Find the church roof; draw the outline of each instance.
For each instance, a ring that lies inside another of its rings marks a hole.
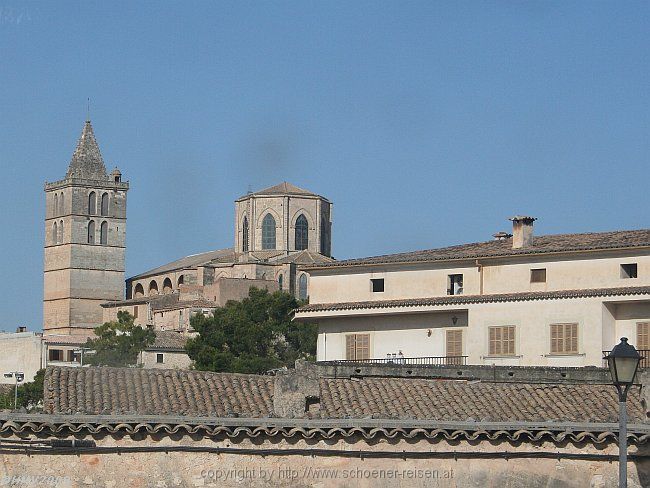
[[[307,190],[298,187],[292,184],[285,181],[281,183],[256,192],[250,193],[239,198],[238,200],[246,198],[252,195],[254,196],[273,195],[287,195],[308,196],[324,198],[319,195],[313,193]]]
[[[298,252],[292,253],[275,261],[275,263],[293,263],[299,265],[316,265],[333,262],[335,260],[320,253],[308,250],[303,250]]]
[[[182,258],[161,266],[139,274],[128,279],[131,280],[137,279],[149,276],[157,275],[181,269],[195,268],[199,266],[207,264],[216,259],[223,259],[230,260],[227,262],[233,262],[235,259],[235,254],[232,248],[216,250],[188,256]]]
[[[108,175],[95,137],[91,123],[88,119],[84,125],[83,129],[70,163],[66,177],[67,178],[102,179],[107,179]]]

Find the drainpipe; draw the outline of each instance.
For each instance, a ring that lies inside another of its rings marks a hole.
[[[480,260],[476,259],[475,264],[477,267],[479,274],[479,280],[480,286],[479,291],[479,295],[483,295],[484,286],[483,271],[483,264],[478,261]]]

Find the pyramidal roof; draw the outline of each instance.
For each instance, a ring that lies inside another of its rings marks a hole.
[[[307,190],[298,187],[292,184],[285,181],[277,185],[252,193],[252,195],[296,195],[319,196]],[[245,198],[247,195],[241,198]]]
[[[104,179],[108,177],[104,163],[96,140],[91,123],[88,119],[84,125],[83,129],[70,163],[66,177],[67,178]]]

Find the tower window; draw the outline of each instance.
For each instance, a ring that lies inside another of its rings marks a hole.
[[[88,244],[94,244],[95,242],[95,223],[94,221],[90,221],[88,225],[88,231],[87,240]]]
[[[299,279],[299,299],[304,300],[306,300],[308,296],[308,287],[307,276],[306,274],[302,274]]]
[[[55,222],[54,221],[52,228],[51,240],[53,244],[58,244],[58,224]]]
[[[269,212],[264,218],[262,224],[262,250],[271,250],[276,249],[276,222],[273,216]]]
[[[101,199],[101,215],[104,216],[108,216],[109,212],[109,194],[107,193],[103,193]]]
[[[108,237],[108,223],[105,221],[101,223],[100,230],[100,243],[103,245],[107,245]]]
[[[630,263],[628,264],[621,264],[620,269],[620,277],[624,279],[637,278],[638,274],[637,273],[637,263]]]
[[[384,279],[382,278],[380,279],[371,279],[371,288],[372,292],[384,292],[385,289],[384,284]]]
[[[63,243],[64,239],[64,222],[62,219],[59,224],[58,235],[57,243]]]
[[[53,207],[54,216],[57,216],[59,211],[58,194],[54,194],[54,209]]]
[[[247,217],[245,216],[243,220],[242,229],[242,251],[244,252],[248,252],[249,250],[249,225]]]
[[[96,206],[97,202],[96,193],[92,191],[89,195],[88,200],[88,214],[93,215],[97,214],[96,213]]]
[[[302,214],[296,219],[295,230],[295,250],[304,250],[308,248],[308,222],[305,216]]]
[[[60,194],[59,205],[59,213],[60,215],[64,214],[65,210],[64,199],[64,193],[62,193]]]

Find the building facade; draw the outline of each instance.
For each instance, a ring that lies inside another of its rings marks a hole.
[[[122,299],[124,295],[125,248],[126,226],[126,195],[129,187],[128,183],[122,181],[121,173],[116,169],[108,175],[90,121],[86,121],[64,180],[45,184],[46,202],[44,268],[44,310],[43,329],[45,335],[54,334],[91,336],[93,328],[102,323],[102,311],[100,304],[106,301]]]
[[[426,358],[429,362],[509,365],[574,366],[602,366],[602,352],[611,349],[625,335],[638,349],[650,349],[650,230],[540,236],[533,236],[533,218],[514,217],[512,234],[498,233],[493,241],[415,252],[336,262],[310,268],[310,303],[295,312],[296,320],[319,322],[318,360],[349,360]]]

